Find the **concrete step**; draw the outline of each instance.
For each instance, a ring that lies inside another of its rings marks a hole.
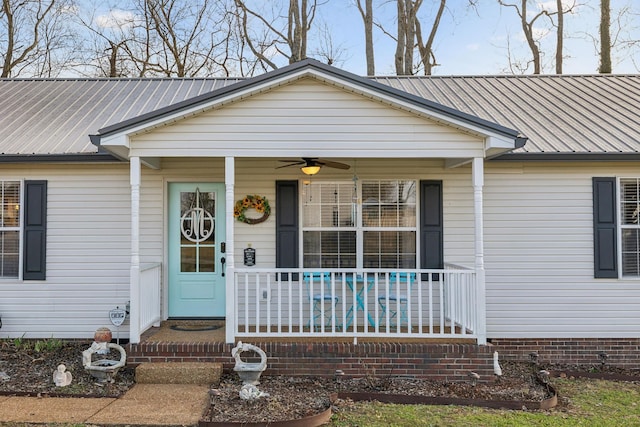
[[[143,384],[187,384],[218,385],[222,374],[223,368],[222,363],[204,362],[160,362],[152,363],[148,362],[139,364],[136,368],[135,373],[135,377],[136,383]]]

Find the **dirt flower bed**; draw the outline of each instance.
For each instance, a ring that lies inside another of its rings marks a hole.
[[[119,396],[123,394],[134,384],[134,369],[126,367],[120,370],[117,375],[114,383],[100,384],[85,370],[82,364],[82,352],[91,346],[91,341],[63,341],[54,339],[42,340],[4,339],[0,341],[0,393],[5,394],[53,395],[90,396]],[[69,386],[57,387],[53,381],[53,373],[60,364],[64,364],[67,371],[72,373],[72,382]],[[119,359],[121,354],[112,350],[106,358]]]
[[[231,372],[225,374],[220,384],[211,389],[209,408],[203,416],[205,422],[231,421],[240,422],[270,422],[296,419],[320,413],[330,407],[335,411],[348,410],[353,404],[347,400],[330,401],[330,394],[338,392],[361,392],[394,394],[398,395],[510,401],[528,401],[539,402],[549,397],[549,389],[535,379],[539,370],[582,372],[607,372],[640,376],[638,371],[630,372],[607,365],[596,365],[589,367],[565,365],[540,365],[526,361],[519,362],[501,361],[503,375],[498,381],[494,378],[480,380],[474,385],[471,378],[464,382],[437,382],[418,379],[393,377],[333,378],[269,376],[267,369],[258,388],[270,395],[253,402],[242,401],[239,396],[241,382],[236,374]],[[134,370],[130,367],[122,368],[113,384],[100,384],[82,367],[82,352],[90,346],[90,341],[0,339],[0,394],[13,394],[79,396],[121,396],[134,385]],[[59,364],[64,364],[73,376],[72,385],[65,387],[56,387],[51,377]],[[110,358],[119,358],[119,354],[112,352]],[[560,398],[560,407],[565,403]]]
[[[241,383],[236,374],[232,373],[225,374],[219,386],[211,390],[211,404],[202,421],[209,422],[275,422],[296,419],[320,413],[331,406],[330,394],[340,392],[362,392],[407,395],[412,396],[462,398],[469,399],[531,401],[538,402],[550,397],[548,388],[536,380],[535,372],[529,364],[506,362],[503,366],[503,375],[498,382],[492,378],[489,382],[478,382],[474,385],[471,380],[462,383],[438,382],[419,379],[391,377],[378,378],[370,377],[346,379],[342,378],[293,377],[262,375],[258,390],[268,393],[267,397],[260,398],[255,401],[243,401],[239,396]],[[333,403],[333,410],[349,409],[350,402],[339,400]]]

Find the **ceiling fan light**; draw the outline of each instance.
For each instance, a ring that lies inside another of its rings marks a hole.
[[[301,171],[305,174],[310,176],[316,174],[320,171],[321,167],[322,166],[316,165],[308,165],[301,167]]]

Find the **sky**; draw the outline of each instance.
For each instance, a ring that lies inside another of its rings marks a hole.
[[[500,6],[497,0],[477,0],[477,8],[468,8],[468,0],[447,0],[447,9],[441,21],[435,43],[435,53],[438,66],[433,69],[433,75],[465,75],[532,74],[532,67],[525,71],[510,67],[509,54],[514,61],[526,62],[532,57],[522,33],[519,18],[514,8]],[[333,65],[359,75],[366,75],[363,23],[354,0],[319,0],[318,14],[313,24],[315,28],[327,28],[331,35],[331,42],[344,52]],[[564,74],[593,74],[598,72],[598,52],[599,0],[563,0],[565,7],[579,2],[572,13],[565,14]],[[555,52],[556,36],[547,18],[540,18],[534,32],[540,37],[544,74],[553,74],[555,70]],[[377,75],[395,74],[393,58],[396,42],[376,28],[374,36]],[[611,0],[613,21],[622,7],[630,6],[635,14],[629,13],[622,23],[621,37],[640,40],[640,0]],[[613,51],[613,73],[640,73],[640,41],[636,46]],[[388,0],[374,0],[375,16],[390,33],[396,32],[395,2]],[[424,33],[430,29],[438,0],[425,0],[421,10]],[[555,12],[556,0],[530,0],[529,15],[538,13],[543,6]],[[258,8],[269,4],[264,2],[273,0],[245,0]],[[112,2],[110,11],[105,13],[113,17],[123,12],[114,7]],[[311,34],[310,45],[321,38]],[[617,23],[612,25],[613,38],[617,30]],[[115,4],[123,4],[130,0],[116,0]],[[282,58],[277,63],[286,64],[286,59]],[[521,0],[506,0],[517,4]],[[308,56],[314,56],[311,48]]]
[[[510,50],[513,57],[522,60],[530,59],[530,54],[515,9],[498,5],[497,0],[479,0],[477,9],[468,9],[466,0],[448,0],[448,9],[442,19],[435,43],[436,60],[441,65],[434,68],[434,75],[477,75],[514,73],[509,67],[508,54]],[[598,60],[596,47],[599,21],[599,0],[580,0],[581,5],[576,6],[575,13],[565,15],[565,41],[563,70],[565,74],[587,74],[598,73]],[[363,27],[359,13],[350,0],[329,0],[328,7],[324,7],[321,18],[330,24],[331,32],[350,52],[340,67],[361,75],[366,74]],[[395,44],[389,37],[378,32],[375,36],[376,74],[394,74],[393,59]],[[625,49],[620,52],[614,52],[613,63],[613,73],[640,73],[640,45],[634,49]],[[542,49],[546,54],[543,58],[546,74],[555,72],[554,58],[556,39],[555,31],[549,32],[541,25],[535,29],[541,36]],[[640,15],[627,15],[623,33],[640,41]],[[612,18],[618,9],[627,5],[640,8],[640,0],[611,0]],[[381,18],[391,31],[395,31],[394,6],[389,4]],[[538,13],[540,4],[555,9],[555,0],[543,2],[533,1],[529,13]],[[423,10],[428,11],[436,1],[425,0]],[[429,14],[423,25],[424,32],[429,27],[433,14]],[[566,6],[574,1],[563,0]],[[537,22],[549,22],[541,18]]]

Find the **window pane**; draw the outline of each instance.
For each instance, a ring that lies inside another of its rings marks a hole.
[[[640,275],[640,229],[624,229],[622,232],[622,270],[623,275]]]
[[[365,180],[358,183],[361,187],[359,194],[353,183],[314,182],[306,185],[303,191],[303,250],[305,267],[342,268],[353,268],[358,266],[357,247],[362,246],[362,268],[416,268],[416,181],[392,180]],[[360,210],[356,203],[358,195],[362,202]],[[358,246],[356,238],[363,238]],[[362,229],[357,229],[358,224],[362,224]],[[355,216],[361,213],[360,220]]]
[[[415,244],[416,232],[386,231],[382,232],[376,231],[364,231],[363,238],[364,255],[363,259],[365,268],[415,268],[416,247]]]
[[[398,210],[396,205],[382,205],[381,208],[381,226],[384,227],[394,227],[394,228],[398,226]]]
[[[638,224],[640,208],[640,179],[621,179],[620,183],[621,185],[620,191],[621,205],[621,221],[623,225],[632,224]]]
[[[181,247],[181,258],[180,263],[181,267],[180,272],[196,272],[196,248],[192,246],[190,247]]]
[[[19,231],[6,231],[4,232],[0,232],[0,243],[1,247],[0,260],[0,277],[7,278],[17,278],[19,275]]]
[[[21,210],[20,199],[21,183],[18,181],[0,181],[0,277],[7,278],[19,278],[19,244],[20,232],[15,229],[20,227]],[[6,228],[14,228],[12,231]]]
[[[622,251],[621,255],[622,267],[622,274],[625,276],[640,276],[640,225],[639,221],[640,213],[640,179],[636,178],[625,178],[620,180],[620,206]]]
[[[399,205],[399,226],[404,227],[416,227],[416,208],[415,204],[411,205]]]
[[[303,192],[303,219],[305,227],[350,227],[354,226],[353,209],[354,192],[352,184],[344,183],[313,183],[305,185]]]
[[[20,227],[20,182],[16,181],[4,181],[6,182],[1,182],[0,191],[1,200],[0,201],[2,208],[2,215],[0,223],[0,227]]]
[[[356,233],[352,231],[316,231],[312,232],[304,232],[303,237],[304,267],[309,268],[315,267],[332,268],[342,268],[355,267],[356,251],[355,238],[356,240]]]
[[[215,272],[215,247],[211,246],[199,246],[199,258],[198,256],[199,263],[199,272],[209,272],[207,273]]]

